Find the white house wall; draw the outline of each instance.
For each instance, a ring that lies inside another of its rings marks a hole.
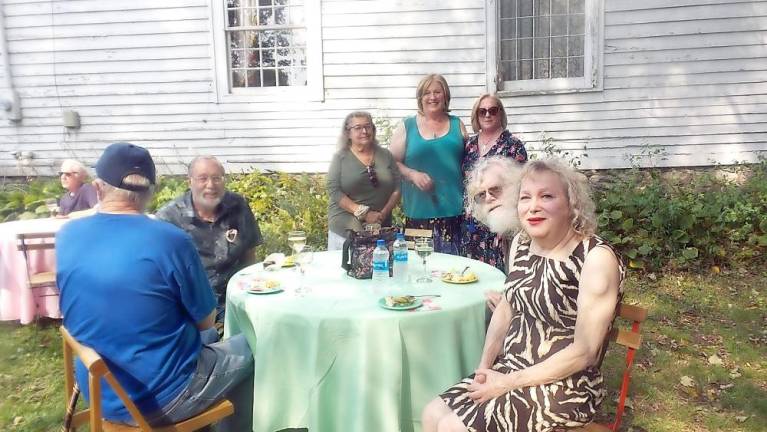
[[[475,97],[486,90],[485,0],[322,0],[322,26],[324,101],[311,102],[280,98],[267,102],[227,102],[216,94],[211,28],[211,0],[71,0],[61,1],[5,0],[3,6],[14,84],[21,98],[23,119],[19,125],[0,120],[0,176],[51,174],[63,158],[78,158],[92,165],[106,144],[122,139],[149,147],[161,173],[179,173],[194,155],[210,153],[221,157],[231,171],[247,171],[255,168],[294,171],[326,171],[344,115],[353,109],[369,109],[376,115],[396,119],[415,112],[415,85],[426,72],[444,73],[451,85],[453,112],[469,123],[469,110]],[[693,165],[750,160],[767,148],[767,84],[763,78],[767,69],[767,2],[687,0],[605,0],[604,90],[577,94],[511,96],[503,99],[510,114],[510,129],[527,141],[530,148],[541,148],[541,137],[549,137],[557,147],[577,153],[584,150],[583,166],[600,168],[628,166],[632,155],[656,155],[651,146],[663,146],[659,155],[639,161],[644,164]],[[81,116],[82,128],[68,132],[62,125],[62,110],[76,110]],[[15,160],[12,152],[31,152],[31,159]]]

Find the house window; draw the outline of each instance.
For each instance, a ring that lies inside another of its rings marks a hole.
[[[227,0],[225,29],[228,52],[228,61],[231,74],[231,86],[235,88],[262,87],[305,86],[307,82],[306,29],[303,1],[298,0]]]
[[[601,87],[601,16],[602,0],[497,0],[489,0],[488,17],[488,37],[495,40],[488,44],[496,49],[488,56],[496,58],[492,69],[495,73],[494,81],[499,91],[517,92],[534,91],[569,91],[583,89],[597,89]]]
[[[216,84],[219,101],[269,101],[280,96],[296,97],[311,100],[322,100],[324,92],[322,74],[321,2],[317,0],[210,0],[213,12],[212,29],[216,70]]]

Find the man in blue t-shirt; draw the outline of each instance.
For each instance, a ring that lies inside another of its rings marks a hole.
[[[214,314],[216,302],[205,271],[190,237],[181,230],[169,224],[148,218],[143,212],[155,182],[155,166],[147,150],[128,143],[116,143],[107,147],[96,166],[97,178],[94,183],[101,203],[98,214],[67,223],[57,235],[57,282],[61,292],[60,304],[65,326],[76,340],[95,349],[106,361],[111,371],[150,423],[156,425],[177,422],[197,414],[224,397],[234,398],[237,417],[227,422],[241,420],[248,428],[251,408],[247,403],[253,392],[246,389],[252,384],[253,356],[243,336],[239,335],[215,344]],[[104,418],[117,422],[136,424],[110,386],[104,386],[102,401]],[[78,361],[77,378],[80,388],[87,392],[87,372]],[[244,398],[244,405],[239,403],[237,398]],[[236,431],[242,427],[230,424]]]

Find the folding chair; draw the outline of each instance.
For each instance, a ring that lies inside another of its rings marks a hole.
[[[425,237],[432,238],[433,234],[432,230],[426,229],[409,228],[405,228],[404,233],[408,249],[412,250],[415,249],[415,239]]]
[[[56,275],[55,271],[34,272],[30,258],[30,251],[42,251],[55,249],[55,233],[50,232],[44,233],[37,233],[17,234],[17,249],[23,253],[27,272],[27,285],[30,290],[47,287],[53,288],[54,292],[47,292],[40,295],[40,297],[49,297],[58,295],[58,291],[56,285]],[[40,308],[35,299],[36,309]],[[34,316],[39,314],[37,309]]]
[[[625,403],[631,376],[631,371],[636,351],[640,347],[642,338],[640,331],[641,323],[647,318],[648,309],[637,306],[624,304],[620,304],[619,307],[618,317],[631,322],[631,330],[625,330],[614,327],[608,336],[609,340],[613,341],[627,348],[626,361],[614,422],[608,425],[598,424],[593,422],[581,428],[571,430],[578,432],[617,432],[620,426],[625,407]]]
[[[148,424],[145,418],[116,379],[109,370],[105,362],[95,350],[76,341],[62,325],[60,329],[63,340],[65,379],[66,403],[73,414],[71,424],[75,428],[89,422],[91,432],[121,432],[125,431],[164,432],[191,432],[213,423],[232,414],[234,409],[230,401],[222,400],[198,415],[175,424],[154,428]],[[102,411],[101,404],[101,378],[104,378],[123,403],[138,426],[134,427],[110,422],[101,418]],[[74,355],[79,358],[88,370],[88,383],[90,395],[90,407],[76,413],[71,399],[75,389],[74,364]]]

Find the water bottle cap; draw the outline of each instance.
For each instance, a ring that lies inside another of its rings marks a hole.
[[[381,239],[378,239],[376,243],[377,246],[385,246],[385,240]]]
[[[404,240],[404,234],[402,233],[397,233],[396,235],[396,239],[399,240]]]

